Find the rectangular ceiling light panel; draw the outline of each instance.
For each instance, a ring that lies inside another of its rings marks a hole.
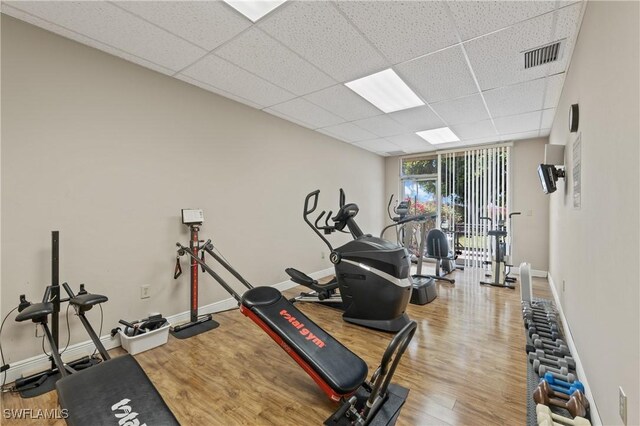
[[[350,82],[344,84],[349,88],[378,108],[383,112],[388,113],[424,105],[424,103],[404,82],[392,69],[388,69]]]
[[[255,23],[257,21],[265,15],[285,2],[287,0],[223,0],[228,4],[242,14]]]
[[[416,134],[431,144],[438,144],[461,141],[460,140],[451,130],[452,129],[446,127],[418,132]]]

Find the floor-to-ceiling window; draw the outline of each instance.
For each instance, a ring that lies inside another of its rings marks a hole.
[[[448,152],[402,159],[401,168],[401,198],[412,201],[412,214],[428,213],[433,215],[427,228],[440,227],[449,237],[450,245],[458,251],[465,264],[472,266],[479,266],[493,254],[494,243],[487,235],[488,230],[496,227],[503,222],[510,233],[508,218],[510,197],[509,172],[510,145],[496,146]]]

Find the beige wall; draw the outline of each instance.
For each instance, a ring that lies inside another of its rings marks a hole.
[[[640,371],[639,284],[638,162],[639,156],[639,2],[589,2],[567,76],[550,137],[550,143],[566,145],[565,161],[568,178],[559,182],[559,190],[550,196],[550,274],[557,290],[600,415],[604,424],[622,424],[618,412],[618,386],[622,386],[628,396],[628,425],[640,425],[639,380]],[[582,141],[582,204],[580,209],[574,209],[572,199],[572,144],[577,134],[568,134],[568,109],[572,103],[579,103],[580,113],[579,133]]]
[[[523,215],[514,217],[513,250],[514,260],[513,264],[517,266],[523,261],[531,263],[533,269],[540,271],[548,271],[548,210],[549,202],[542,192],[537,174],[537,165],[542,162],[544,155],[544,145],[547,141],[546,137],[515,142],[511,152],[512,194],[512,211],[521,211]],[[386,201],[393,193],[397,196],[400,192],[400,157],[387,157],[385,163],[385,193]]]
[[[529,262],[533,270],[542,271],[548,271],[548,261],[549,203],[548,197],[543,193],[537,173],[537,166],[544,161],[544,146],[548,141],[547,137],[527,140],[515,141],[511,156],[512,211],[520,211],[522,215],[513,217],[513,263],[516,267],[522,262]]]
[[[9,18],[2,15],[2,270],[1,275],[2,313],[16,306],[20,293],[38,301],[50,278],[50,230],[61,230],[61,279],[75,287],[85,282],[89,290],[108,295],[103,335],[122,318],[139,318],[154,310],[169,316],[189,309],[188,273],[174,282],[175,241],[188,242],[187,228],[180,224],[180,208],[202,208],[206,216],[201,236],[211,238],[233,265],[255,285],[269,285],[287,280],[284,268],[294,266],[312,273],[332,266],[320,256],[327,249],[302,220],[302,203],[307,192],[321,188],[320,208],[336,209],[339,188],[344,186],[348,199],[360,205],[359,223],[366,232],[377,233],[383,222],[383,158],[328,137]],[[41,353],[40,340],[34,338],[33,325],[15,324],[11,318],[4,327],[2,344],[9,362]],[[206,276],[201,279],[201,305],[228,298],[228,294]],[[76,320],[72,320],[72,343],[87,340]],[[140,300],[141,285],[151,285],[151,299]],[[97,328],[100,311],[89,312]],[[61,322],[63,343],[66,335],[64,318]]]

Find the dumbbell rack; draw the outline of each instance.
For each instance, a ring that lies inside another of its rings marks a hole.
[[[536,403],[533,397],[533,394],[540,382],[541,378],[534,369],[532,364],[527,357],[527,416],[526,420],[527,426],[537,426],[538,424],[536,409]],[[549,300],[537,298],[533,298],[532,302],[538,305],[545,306],[551,309],[555,309],[553,302]],[[556,406],[550,406],[551,411],[554,413],[571,419],[572,417],[567,410]],[[534,343],[528,332],[525,332],[526,340],[526,348],[534,347]],[[590,417],[587,414],[586,418],[590,421]]]

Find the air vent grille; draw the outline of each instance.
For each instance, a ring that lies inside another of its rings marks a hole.
[[[527,69],[545,64],[551,62],[555,61],[558,59],[560,51],[560,46],[561,42],[556,42],[551,44],[528,51],[524,52],[524,68]]]
[[[405,152],[400,150],[401,151],[390,151],[385,153],[390,156],[395,156],[407,154]]]

